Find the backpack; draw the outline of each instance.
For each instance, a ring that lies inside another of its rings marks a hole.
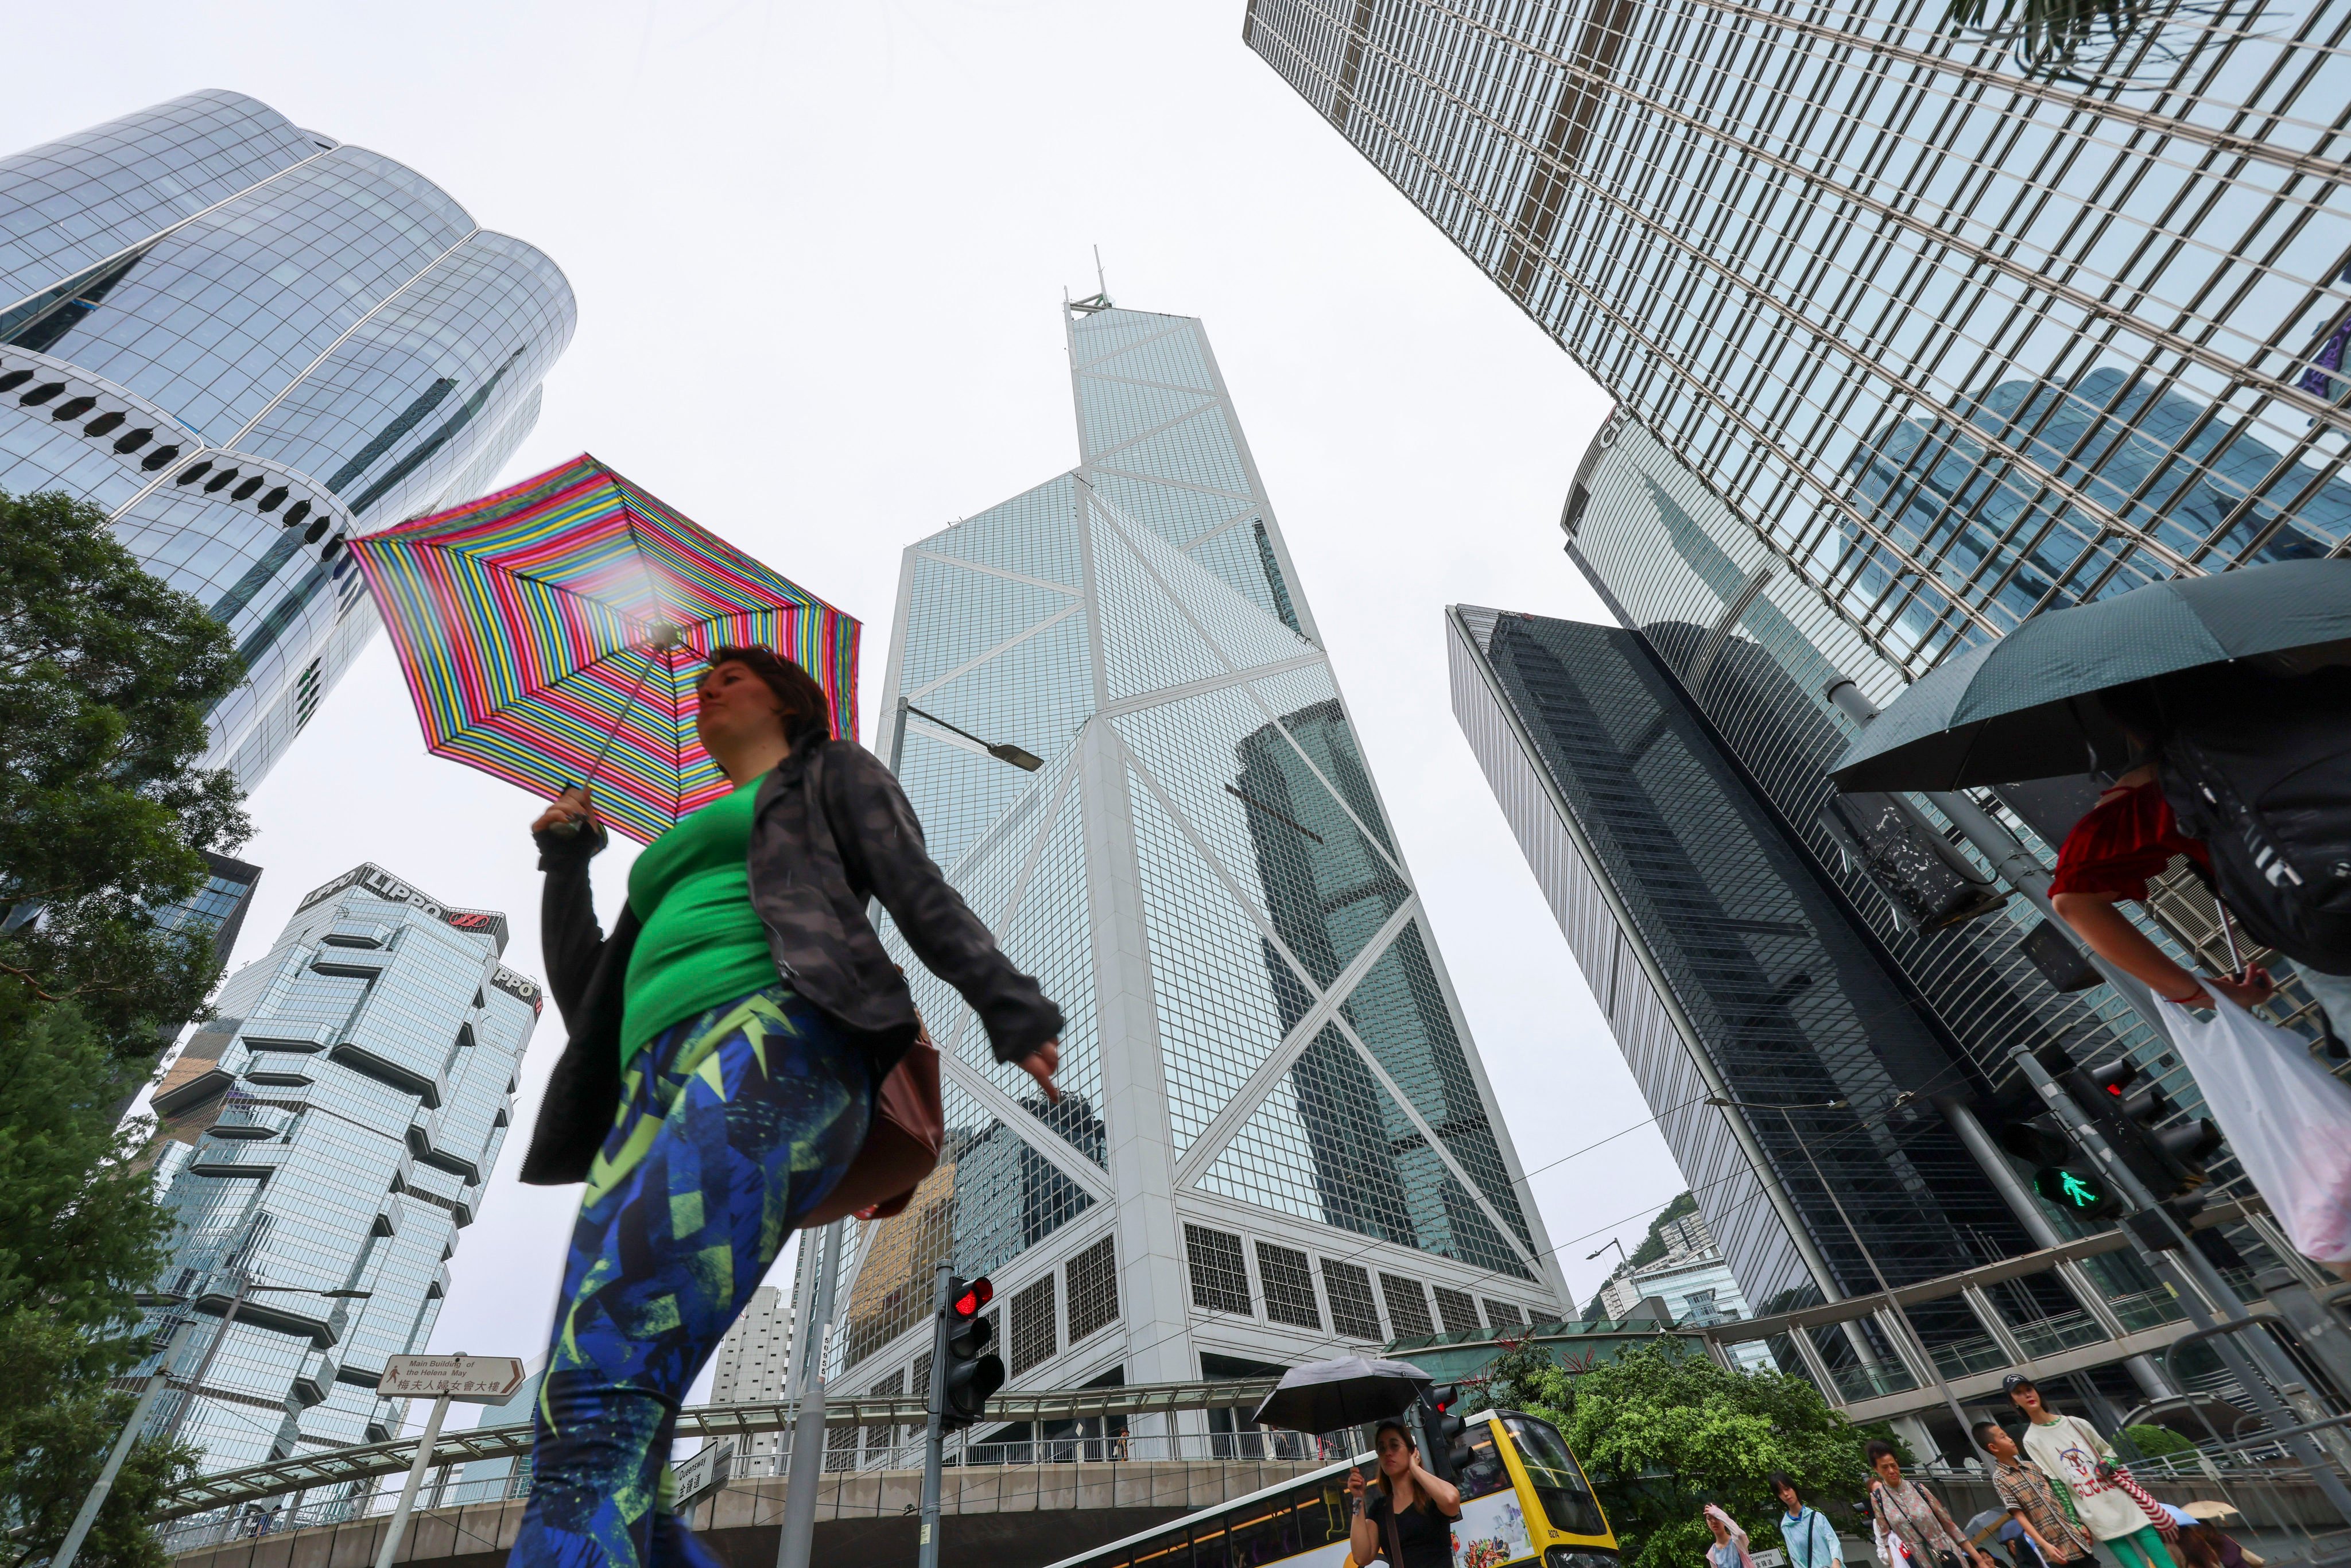
[[[2210,880],[2218,895],[2253,939],[2323,974],[2351,974],[2351,669],[2335,667],[2291,677],[2270,676],[2241,666],[2218,665],[2156,682],[2164,724],[2159,747],[2163,791],[2183,833],[2203,841],[2211,858]]]

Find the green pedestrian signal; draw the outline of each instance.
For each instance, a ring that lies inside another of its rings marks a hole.
[[[2120,1214],[2124,1207],[2095,1175],[2059,1166],[2043,1166],[2034,1174],[2033,1187],[2043,1197],[2084,1218],[2109,1218]]]

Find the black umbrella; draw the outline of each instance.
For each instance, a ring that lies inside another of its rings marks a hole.
[[[1966,650],[1907,687],[1853,743],[1830,776],[1841,790],[1949,789],[2071,774],[2120,761],[2120,734],[2088,694],[2196,667],[2262,655],[2281,655],[2351,639],[2351,559],[2283,561],[2213,575],[2150,583],[2095,602],[2036,614],[1997,641]]]
[[[1356,1356],[1303,1365],[1289,1371],[1257,1409],[1251,1420],[1260,1425],[1319,1434],[1394,1417],[1411,1408],[1432,1380],[1428,1375],[1409,1363]]]

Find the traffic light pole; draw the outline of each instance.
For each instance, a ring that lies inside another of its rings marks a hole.
[[[2230,1322],[2252,1322],[2233,1291],[2193,1243],[2177,1219],[2138,1179],[2062,1086],[2031,1053],[2020,1049],[2013,1056],[2027,1079],[2077,1143],[2097,1158],[2136,1209],[2157,1215],[2177,1241],[2175,1249],[2156,1250],[2136,1230],[2126,1228],[2146,1262],[2173,1292],[2199,1331],[2217,1326],[2201,1296]],[[2254,1325],[2240,1334],[2213,1335],[2209,1342],[2269,1425],[2279,1431],[2297,1427],[2301,1419],[2285,1406],[2273,1389],[2301,1383],[2301,1376],[2263,1329]],[[2311,1435],[2304,1432],[2281,1439],[2340,1517],[2351,1520],[2351,1489]]]
[[[2173,1237],[2174,1249],[2158,1250],[2133,1228],[2126,1227],[2135,1249],[2173,1293],[2199,1329],[2214,1326],[2214,1312],[2230,1322],[2251,1323],[2239,1298],[2171,1213],[2123,1162],[2083,1111],[2028,1049],[2019,1045],[2011,1057],[2081,1147],[2096,1158],[2135,1209],[2154,1214]],[[2046,918],[2065,926],[2050,898],[2051,873],[2018,838],[1970,797],[1955,791],[1929,791],[1922,795],[1986,858],[1997,874],[2027,897]],[[2271,1425],[2281,1428],[2297,1425],[2271,1388],[2301,1382],[2299,1375],[2264,1330],[2241,1330],[2247,1343],[2240,1348],[2231,1335],[2214,1335],[2213,1347]],[[2307,1434],[2283,1440],[2331,1504],[2344,1518],[2351,1518],[2351,1490]],[[2094,953],[2089,958],[2120,998],[2140,1015],[2159,1040],[2171,1044],[2169,1028],[2147,988]],[[1823,694],[1858,725],[1866,726],[1878,711],[1853,682],[1840,679]],[[2176,1267],[2168,1254],[2177,1249]]]
[[[942,1260],[936,1267],[934,1320],[934,1342],[926,1403],[927,1414],[924,1472],[921,1493],[917,1568],[937,1568],[939,1521],[942,1491],[945,1397],[947,1377],[948,1309],[951,1288],[951,1262]]]

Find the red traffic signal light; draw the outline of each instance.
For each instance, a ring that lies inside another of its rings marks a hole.
[[[938,1316],[935,1349],[942,1376],[943,1402],[938,1411],[942,1430],[957,1430],[980,1418],[987,1402],[1006,1382],[1006,1370],[1000,1357],[987,1353],[994,1335],[992,1321],[978,1314],[994,1300],[993,1283],[985,1276],[968,1281],[950,1276],[946,1310]]]

